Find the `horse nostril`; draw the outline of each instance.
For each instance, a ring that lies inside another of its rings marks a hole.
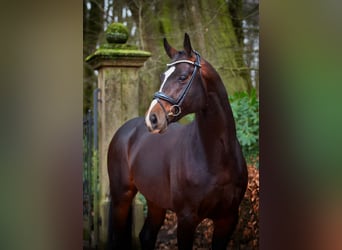
[[[156,125],[157,123],[157,116],[155,114],[151,114],[150,116],[150,120],[152,125]]]

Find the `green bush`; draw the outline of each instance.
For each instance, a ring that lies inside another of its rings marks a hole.
[[[256,91],[253,89],[251,93],[243,92],[236,93],[233,95],[228,97],[232,108],[235,121],[236,125],[237,136],[242,147],[243,152],[246,159],[248,163],[254,164],[258,167],[259,145],[259,101],[256,95]]]

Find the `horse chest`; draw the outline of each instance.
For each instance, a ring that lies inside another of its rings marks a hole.
[[[207,203],[208,201],[211,203],[215,203],[220,200],[231,199],[227,197],[233,190],[234,186],[231,179],[231,175],[228,173],[222,173],[218,175],[212,173],[208,173],[207,164],[203,163],[198,163],[192,168],[185,170],[181,169],[177,170],[171,168],[171,181],[170,179],[172,189],[177,191],[177,198],[182,199],[190,203],[194,203],[199,204],[203,202]]]
[[[211,188],[206,194],[198,205],[198,216],[205,218],[213,218],[221,216],[223,214],[227,213],[230,209],[234,207],[234,201],[236,198],[236,187],[231,184],[226,184],[224,185],[216,185]]]

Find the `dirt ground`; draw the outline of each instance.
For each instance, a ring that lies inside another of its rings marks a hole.
[[[165,222],[158,235],[158,238],[156,244],[156,249],[161,250],[177,250],[177,241],[176,237],[177,223],[177,218],[175,214],[170,211],[168,211],[166,215]],[[194,248],[192,249],[202,250],[206,249],[210,249],[210,245],[213,229],[211,220],[205,219],[197,228],[195,237]]]

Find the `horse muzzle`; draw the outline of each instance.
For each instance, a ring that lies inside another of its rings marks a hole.
[[[158,133],[163,133],[167,128],[168,123],[164,116],[158,116],[157,114],[153,113],[145,117],[145,123],[149,131],[150,132],[155,134]]]
[[[163,133],[167,128],[169,122],[167,117],[163,109],[158,104],[157,100],[153,100],[148,111],[147,112],[145,116],[145,122],[147,129],[148,127],[149,132],[156,134],[157,133]]]

